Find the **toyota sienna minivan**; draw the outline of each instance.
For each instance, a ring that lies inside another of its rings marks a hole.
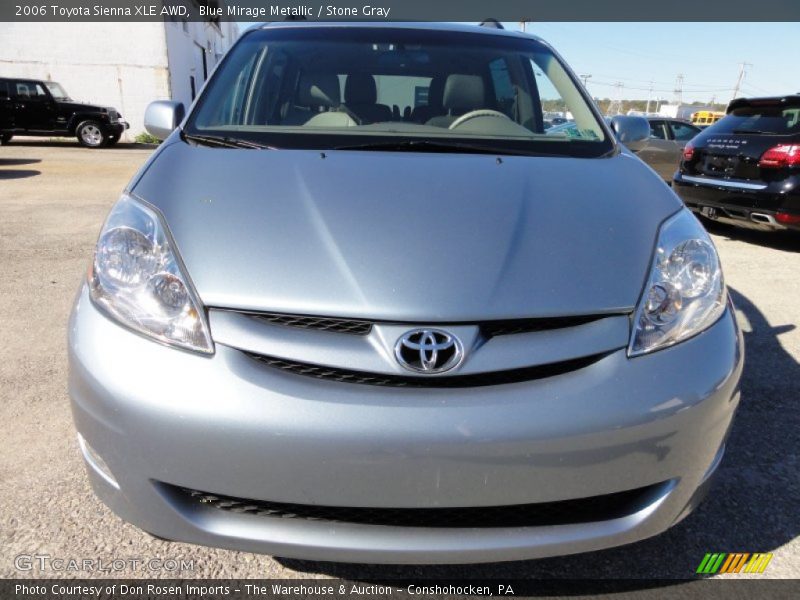
[[[662,532],[685,517],[701,500],[721,459],[738,400],[743,348],[715,247],[703,228],[659,176],[631,153],[650,133],[645,121],[631,116],[606,124],[575,76],[547,43],[525,34],[467,25],[282,22],[250,29],[230,50],[190,109],[162,100],[147,108],[147,127],[165,140],[120,196],[102,227],[87,278],[81,286],[69,324],[70,392],[79,445],[95,492],[117,515],[158,537],[295,558],[374,563],[460,563],[519,559],[581,552],[630,543]],[[546,133],[543,112],[568,113],[577,125],[566,133]]]

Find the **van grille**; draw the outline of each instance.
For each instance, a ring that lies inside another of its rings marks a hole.
[[[484,322],[480,326],[482,334],[487,338],[499,336],[544,331],[578,326],[603,319],[611,315],[586,315],[588,316],[561,317]]]
[[[432,326],[441,327],[464,325],[478,325],[484,337],[489,338],[499,336],[534,332],[573,327],[596,321],[613,315],[606,314],[578,316],[487,321],[476,323],[464,323],[456,322],[431,324]],[[272,324],[291,327],[356,335],[368,335],[374,325],[384,323],[397,325],[403,323],[312,316],[272,313],[244,313],[252,318]],[[407,325],[417,327],[425,324],[415,323]]]
[[[636,489],[592,497],[542,503],[479,507],[418,508],[384,508],[342,507],[284,503],[231,497],[163,484],[167,490],[189,505],[207,507],[227,512],[272,518],[401,527],[448,528],[488,528],[545,526],[604,521],[630,515],[652,502],[664,483]]]
[[[269,366],[292,374],[313,377],[319,379],[347,383],[394,387],[433,388],[454,388],[487,386],[514,383],[550,377],[578,370],[592,365],[609,354],[605,353],[560,362],[516,369],[464,375],[418,377],[367,372],[328,367],[278,358],[249,352],[244,353],[252,359]]]
[[[349,334],[358,335],[366,335],[370,333],[373,324],[367,321],[344,319],[283,314],[258,313],[249,315],[255,319],[267,322],[271,324],[292,327]]]

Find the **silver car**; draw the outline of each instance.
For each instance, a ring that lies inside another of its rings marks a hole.
[[[370,563],[458,563],[508,560],[582,552],[630,543],[662,532],[685,517],[700,501],[720,463],[738,399],[743,348],[715,249],[707,233],[667,186],[629,150],[650,135],[645,120],[625,117],[607,126],[565,63],[544,41],[520,33],[462,25],[285,22],[252,29],[230,50],[184,118],[182,105],[161,101],[148,107],[149,131],[166,138],[114,205],[101,231],[89,273],[78,294],[69,326],[70,392],[78,440],[95,493],[119,516],[158,537],[290,557]],[[542,116],[544,107],[572,114],[578,128],[571,136],[546,135]]]

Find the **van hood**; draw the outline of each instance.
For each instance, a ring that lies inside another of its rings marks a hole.
[[[660,222],[681,208],[680,201],[658,177],[627,151],[608,158],[594,159],[451,154],[360,151],[254,150],[197,147],[178,141],[161,148],[131,191],[162,211],[189,273],[205,306],[275,312],[413,322],[450,322],[589,314],[633,310],[645,282]]]

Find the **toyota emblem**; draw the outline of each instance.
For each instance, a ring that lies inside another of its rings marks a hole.
[[[395,346],[395,356],[400,365],[409,370],[429,374],[445,372],[457,366],[463,360],[463,348],[461,342],[453,335],[445,331],[434,329],[416,329],[408,332],[399,338]]]

